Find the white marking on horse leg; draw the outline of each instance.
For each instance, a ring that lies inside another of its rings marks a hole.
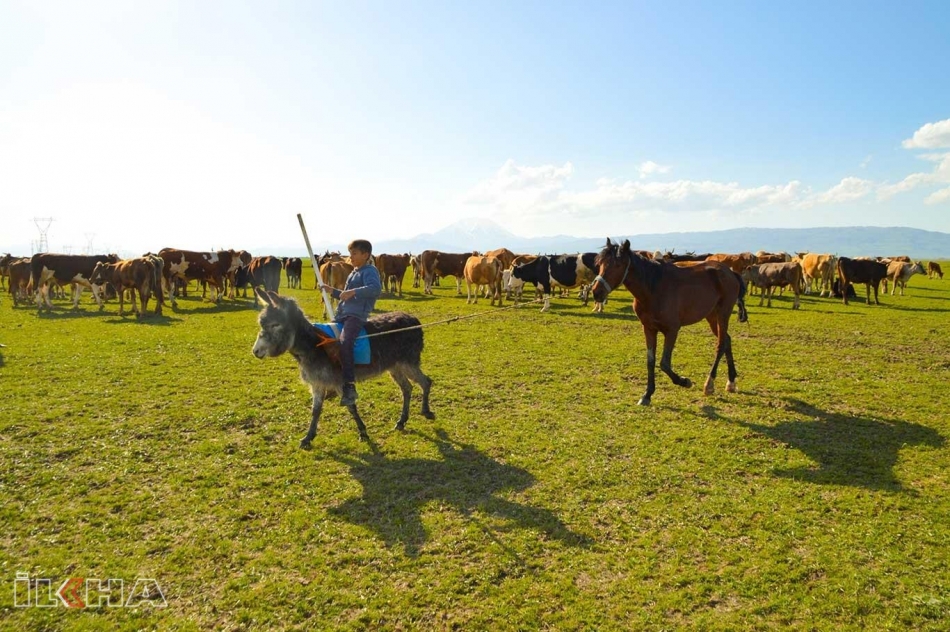
[[[727,392],[732,393],[737,393],[738,389],[735,381],[731,380],[727,382],[727,386],[726,388]]]
[[[714,380],[710,375],[707,379],[704,385],[704,390],[703,388],[704,395],[712,395],[714,392]]]

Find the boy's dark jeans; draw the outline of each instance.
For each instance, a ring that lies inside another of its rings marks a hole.
[[[355,382],[354,354],[355,340],[359,335],[365,321],[357,316],[348,316],[343,319],[339,337],[340,345],[340,358],[344,384]]]

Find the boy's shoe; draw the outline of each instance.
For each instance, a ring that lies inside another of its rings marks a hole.
[[[350,406],[356,404],[358,396],[354,383],[348,383],[343,386],[342,396],[340,402],[340,406]]]

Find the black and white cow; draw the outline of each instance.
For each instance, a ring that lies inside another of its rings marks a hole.
[[[513,266],[508,282],[508,288],[518,293],[525,282],[531,283],[542,290],[544,302],[541,312],[549,311],[552,285],[571,289],[589,285],[597,274],[593,263],[597,253],[586,253],[582,255],[563,255],[541,256],[531,262]],[[589,298],[587,292],[581,292],[585,307]],[[602,311],[602,305],[597,304],[594,311]]]

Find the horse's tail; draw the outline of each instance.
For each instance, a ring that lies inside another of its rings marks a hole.
[[[746,283],[739,274],[733,271],[733,273],[736,277],[739,283],[739,292],[737,301],[738,311],[738,320],[740,323],[744,323],[748,322],[748,312],[747,312],[744,299],[747,291]]]

